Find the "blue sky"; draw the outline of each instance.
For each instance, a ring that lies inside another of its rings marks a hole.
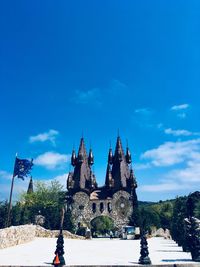
[[[73,145],[77,150],[82,132],[88,149],[92,146],[95,158],[94,171],[100,185],[104,184],[107,156],[110,140],[114,150],[118,128],[125,149],[127,139],[132,153],[133,165],[138,183],[138,196],[140,200],[156,200],[173,198],[179,195],[184,195],[199,189],[200,175],[200,128],[199,124],[200,112],[199,102],[200,96],[200,1],[114,1],[41,1],[5,1],[0,4],[0,115],[1,128],[0,135],[0,199],[8,198],[15,154],[17,151],[20,158],[34,158],[35,165],[32,174],[34,180],[46,180],[57,179],[65,185],[66,175],[70,171],[69,158]],[[15,198],[22,189],[27,188],[27,182],[15,179]]]

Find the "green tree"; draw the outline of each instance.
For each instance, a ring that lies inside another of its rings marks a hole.
[[[0,202],[0,228],[4,228],[7,220],[7,215],[8,205],[7,201],[3,202]]]
[[[173,204],[171,202],[167,202],[165,203],[161,206],[160,215],[160,220],[161,226],[164,230],[167,229],[171,229],[172,216],[173,212]]]
[[[143,228],[149,231],[154,227],[159,228],[160,226],[160,221],[159,214],[150,206],[146,206],[148,207],[142,207],[140,210],[139,214],[140,218],[139,221],[139,225],[143,230]]]
[[[12,213],[11,224],[15,226],[18,225],[22,224],[21,223],[22,211],[22,206],[20,202],[17,202],[12,208]]]
[[[34,192],[29,194],[25,193],[21,195],[22,211],[22,223],[35,223],[35,216],[40,215],[45,217],[44,227],[50,229],[60,229],[61,214],[61,210],[64,205],[65,196],[66,192],[63,191],[63,188],[58,181],[52,181],[50,186],[43,182],[38,182],[35,184],[35,188]],[[68,222],[68,230],[74,230],[71,223],[70,227]],[[67,217],[71,216],[69,213]],[[66,225],[64,222],[64,226]],[[68,220],[69,222],[69,217]]]
[[[99,216],[92,220],[91,224],[92,228],[92,232],[93,232],[104,235],[105,234],[111,232],[109,231],[114,231],[114,224],[112,219],[106,216]]]
[[[173,212],[171,228],[171,233],[172,237],[180,246],[185,245],[185,234],[186,236],[185,229],[184,218],[186,218],[187,211],[186,208],[186,202],[187,198],[185,197],[177,197],[175,201]]]

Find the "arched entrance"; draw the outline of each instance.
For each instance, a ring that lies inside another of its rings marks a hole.
[[[114,222],[112,218],[108,216],[105,216],[101,215],[103,216],[98,216],[91,220],[90,225],[91,229],[92,237],[110,237],[111,233],[113,235],[116,229],[115,228]]]

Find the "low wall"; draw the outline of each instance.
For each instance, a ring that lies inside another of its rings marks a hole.
[[[32,241],[35,238],[36,234],[36,226],[32,225],[23,225],[19,226],[12,226],[7,228],[1,229],[0,230],[0,249],[8,247],[13,246],[24,243]]]
[[[58,237],[59,233],[59,230],[49,230],[42,227],[38,225],[37,224],[36,229],[35,236],[38,237],[54,238]],[[85,237],[76,235],[69,232],[70,231],[63,230],[63,234],[64,238],[75,239],[85,239]]]
[[[58,237],[59,231],[60,230],[48,230],[38,225],[23,225],[19,226],[12,226],[7,228],[1,229],[0,230],[0,249],[2,249],[7,247],[14,246],[32,241],[36,237],[43,237],[54,238]],[[65,238],[74,239],[84,239],[86,238],[79,236],[75,235],[65,230],[63,231],[63,235]]]

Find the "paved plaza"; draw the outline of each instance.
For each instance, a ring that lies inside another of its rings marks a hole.
[[[140,254],[140,240],[99,239],[85,240],[79,240],[65,239],[65,257],[66,265],[133,265],[137,264]],[[56,238],[36,238],[34,241],[16,246],[0,250],[1,265],[14,265],[27,266],[50,265],[54,257],[54,253],[56,246]],[[192,263],[190,253],[182,252],[182,248],[177,246],[175,242],[171,240],[166,240],[162,238],[152,238],[148,240],[150,257],[153,264],[174,264],[185,263],[189,264]]]

